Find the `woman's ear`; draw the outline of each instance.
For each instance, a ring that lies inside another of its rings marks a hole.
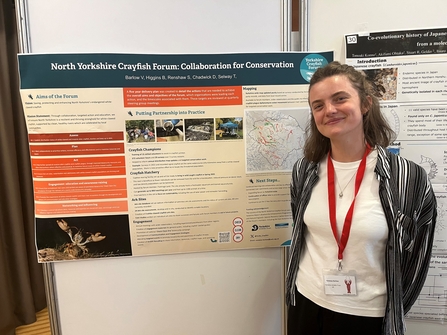
[[[368,95],[366,98],[366,102],[363,107],[362,110],[362,114],[365,115],[370,109],[372,105],[372,100],[371,96]]]

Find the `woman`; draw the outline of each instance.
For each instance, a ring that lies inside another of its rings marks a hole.
[[[430,183],[424,170],[413,162],[392,154],[385,149],[390,144],[393,133],[381,113],[379,104],[372,85],[362,73],[349,66],[333,62],[315,72],[309,85],[309,103],[312,115],[308,129],[303,158],[296,163],[292,173],[291,202],[294,221],[288,273],[286,282],[288,310],[288,335],[341,334],[402,335],[405,330],[404,315],[416,300],[423,285],[429,267],[436,217],[436,200]]]

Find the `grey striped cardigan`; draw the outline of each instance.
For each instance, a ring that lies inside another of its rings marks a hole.
[[[383,325],[383,335],[402,335],[405,331],[404,315],[408,312],[416,300],[423,286],[426,277],[430,262],[437,212],[436,199],[426,173],[423,168],[413,162],[393,154],[381,147],[375,147],[378,151],[378,156],[375,172],[380,184],[379,189],[379,195],[388,225],[389,232],[386,250],[386,271],[387,299],[385,315]],[[295,305],[295,284],[304,237],[304,228],[303,215],[310,199],[311,192],[318,179],[318,163],[313,163],[303,158],[296,162],[292,173],[291,190],[291,204],[294,223],[288,270],[286,281],[286,303]]]

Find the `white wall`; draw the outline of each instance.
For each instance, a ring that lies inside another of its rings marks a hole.
[[[281,51],[281,8],[282,0],[233,0],[217,1],[195,0],[76,0],[35,0],[27,1],[29,10],[29,33],[31,41],[31,53],[58,52],[112,52],[135,53],[208,53],[275,51]]]
[[[344,42],[344,34],[373,31],[405,30],[409,29],[443,27],[447,26],[447,0],[371,0],[367,1],[345,0],[308,0],[309,4],[309,50],[316,50],[320,51],[329,49],[335,51],[334,59],[343,61],[345,57]]]
[[[55,264],[55,278],[60,321],[62,334],[120,335],[124,334],[141,335],[153,334],[158,335],[226,335],[230,334],[251,335],[280,335],[282,327],[282,271],[279,248],[268,249],[229,251],[206,253],[185,254],[86,261],[66,262]]]

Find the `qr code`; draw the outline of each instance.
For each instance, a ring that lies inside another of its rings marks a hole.
[[[229,243],[231,242],[230,237],[230,232],[218,232],[218,243]]]

